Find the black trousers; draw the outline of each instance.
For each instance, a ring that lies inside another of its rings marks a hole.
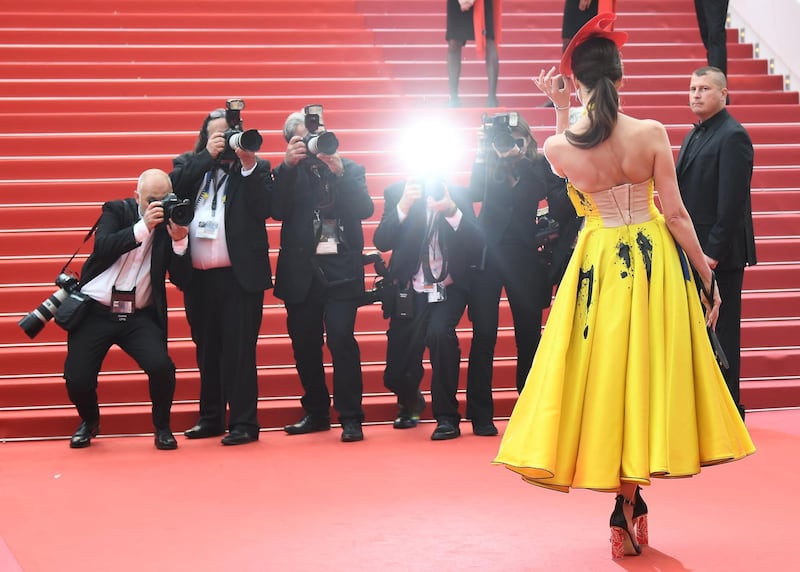
[[[707,51],[707,59],[708,65],[718,67],[727,77],[727,52],[725,23],[727,16],[729,0],[694,0],[699,30],[703,43]]]
[[[723,302],[719,314],[716,330],[717,336],[729,362],[729,368],[722,372],[734,402],[743,410],[740,399],[740,366],[741,328],[741,303],[744,269],[739,270],[725,270],[715,271],[719,289]]]
[[[318,417],[328,417],[331,400],[325,378],[323,359],[323,343],[325,338],[332,357],[333,369],[333,403],[341,421],[348,419],[363,421],[364,417],[361,405],[363,388],[360,351],[354,332],[358,306],[355,300],[332,300],[319,285],[315,283],[304,303],[286,304],[287,316],[287,329],[291,339],[296,366],[304,391],[301,403],[307,414]]]
[[[200,403],[200,424],[220,430],[225,428],[226,403],[230,410],[228,429],[238,428],[251,434],[259,430],[257,417],[258,389],[256,362],[256,348],[262,317],[264,291],[254,293],[243,290],[234,275],[231,267],[208,270],[194,270],[190,289],[185,292],[184,300],[193,340],[196,346],[196,356],[201,378]]]
[[[69,397],[83,420],[89,422],[97,422],[100,418],[97,394],[98,376],[103,361],[112,345],[116,344],[135,360],[148,376],[153,422],[156,429],[170,429],[170,412],[175,389],[175,366],[167,352],[167,343],[162,330],[156,322],[155,312],[152,307],[135,312],[126,322],[117,322],[107,307],[93,302],[80,325],[68,334],[68,351],[64,368],[64,376]]]
[[[734,403],[738,406],[740,412],[744,417],[744,408],[740,401],[740,356],[741,336],[742,292],[744,269],[736,269],[732,270],[715,270],[717,285],[722,301],[715,331],[729,364],[729,368],[721,370]],[[699,291],[702,283],[698,275],[693,273]]]
[[[549,305],[552,291],[545,267],[533,258],[526,260],[520,258],[520,247],[500,247],[487,252],[485,269],[473,272],[469,297],[469,316],[472,322],[473,334],[467,377],[467,417],[477,422],[486,422],[493,418],[492,384],[493,374],[493,362],[497,336],[501,290],[505,287],[513,321],[517,357],[516,374],[516,387],[520,393],[524,385],[540,340],[543,308]]]
[[[385,386],[396,394],[400,404],[410,408],[416,404],[417,395],[424,372],[423,357],[426,346],[429,351],[432,374],[431,386],[433,417],[438,420],[460,421],[457,397],[461,352],[455,329],[462,316],[466,305],[466,291],[450,285],[447,289],[447,300],[435,303],[428,303],[426,294],[415,293],[415,311],[413,319],[391,317],[387,334],[387,354],[384,381]]]

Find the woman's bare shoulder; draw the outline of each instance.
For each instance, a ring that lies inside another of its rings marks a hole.
[[[619,119],[630,129],[640,131],[647,133],[652,133],[665,131],[665,128],[663,124],[656,120],[647,118],[643,119],[634,118],[629,116],[620,114]]]

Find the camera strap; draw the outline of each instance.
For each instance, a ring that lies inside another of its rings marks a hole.
[[[78,253],[89,240],[92,236],[96,230],[99,224],[101,216],[98,218],[93,225],[86,235],[83,241],[62,268],[60,273],[65,273],[68,267]]]

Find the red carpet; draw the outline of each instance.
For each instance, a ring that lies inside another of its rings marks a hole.
[[[500,439],[473,437],[465,423],[463,438],[450,442],[430,442],[431,424],[401,432],[384,425],[367,427],[364,443],[342,444],[337,431],[293,438],[279,432],[263,432],[259,444],[225,449],[215,439],[190,443],[181,437],[178,452],[155,451],[150,437],[99,438],[87,450],[70,450],[65,441],[19,442],[0,444],[0,568],[1,572],[142,571],[364,571],[389,570],[422,571],[517,571],[560,570],[740,571],[793,569],[799,555],[792,521],[800,509],[800,498],[790,486],[800,468],[800,410],[748,413],[747,422],[759,451],[751,457],[730,465],[709,468],[693,479],[658,481],[643,494],[650,507],[651,544],[640,557],[611,561],[607,525],[613,497],[582,490],[566,495],[529,486],[504,469],[490,464]]]

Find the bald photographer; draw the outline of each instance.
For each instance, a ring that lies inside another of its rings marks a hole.
[[[165,278],[168,271],[171,280],[180,287],[186,284],[191,270],[186,226],[180,226],[164,209],[172,189],[168,174],[155,168],[142,172],[138,180],[135,198],[106,202],[97,225],[93,251],[82,268],[80,292],[90,298],[84,317],[68,331],[68,351],[64,368],[67,391],[82,420],[70,443],[70,448],[86,448],[100,431],[100,412],[97,393],[98,375],[103,361],[112,345],[117,345],[133,358],[148,375],[156,448],[166,450],[178,448],[170,426],[170,413],[175,387],[175,366],[167,351],[167,307]]]

